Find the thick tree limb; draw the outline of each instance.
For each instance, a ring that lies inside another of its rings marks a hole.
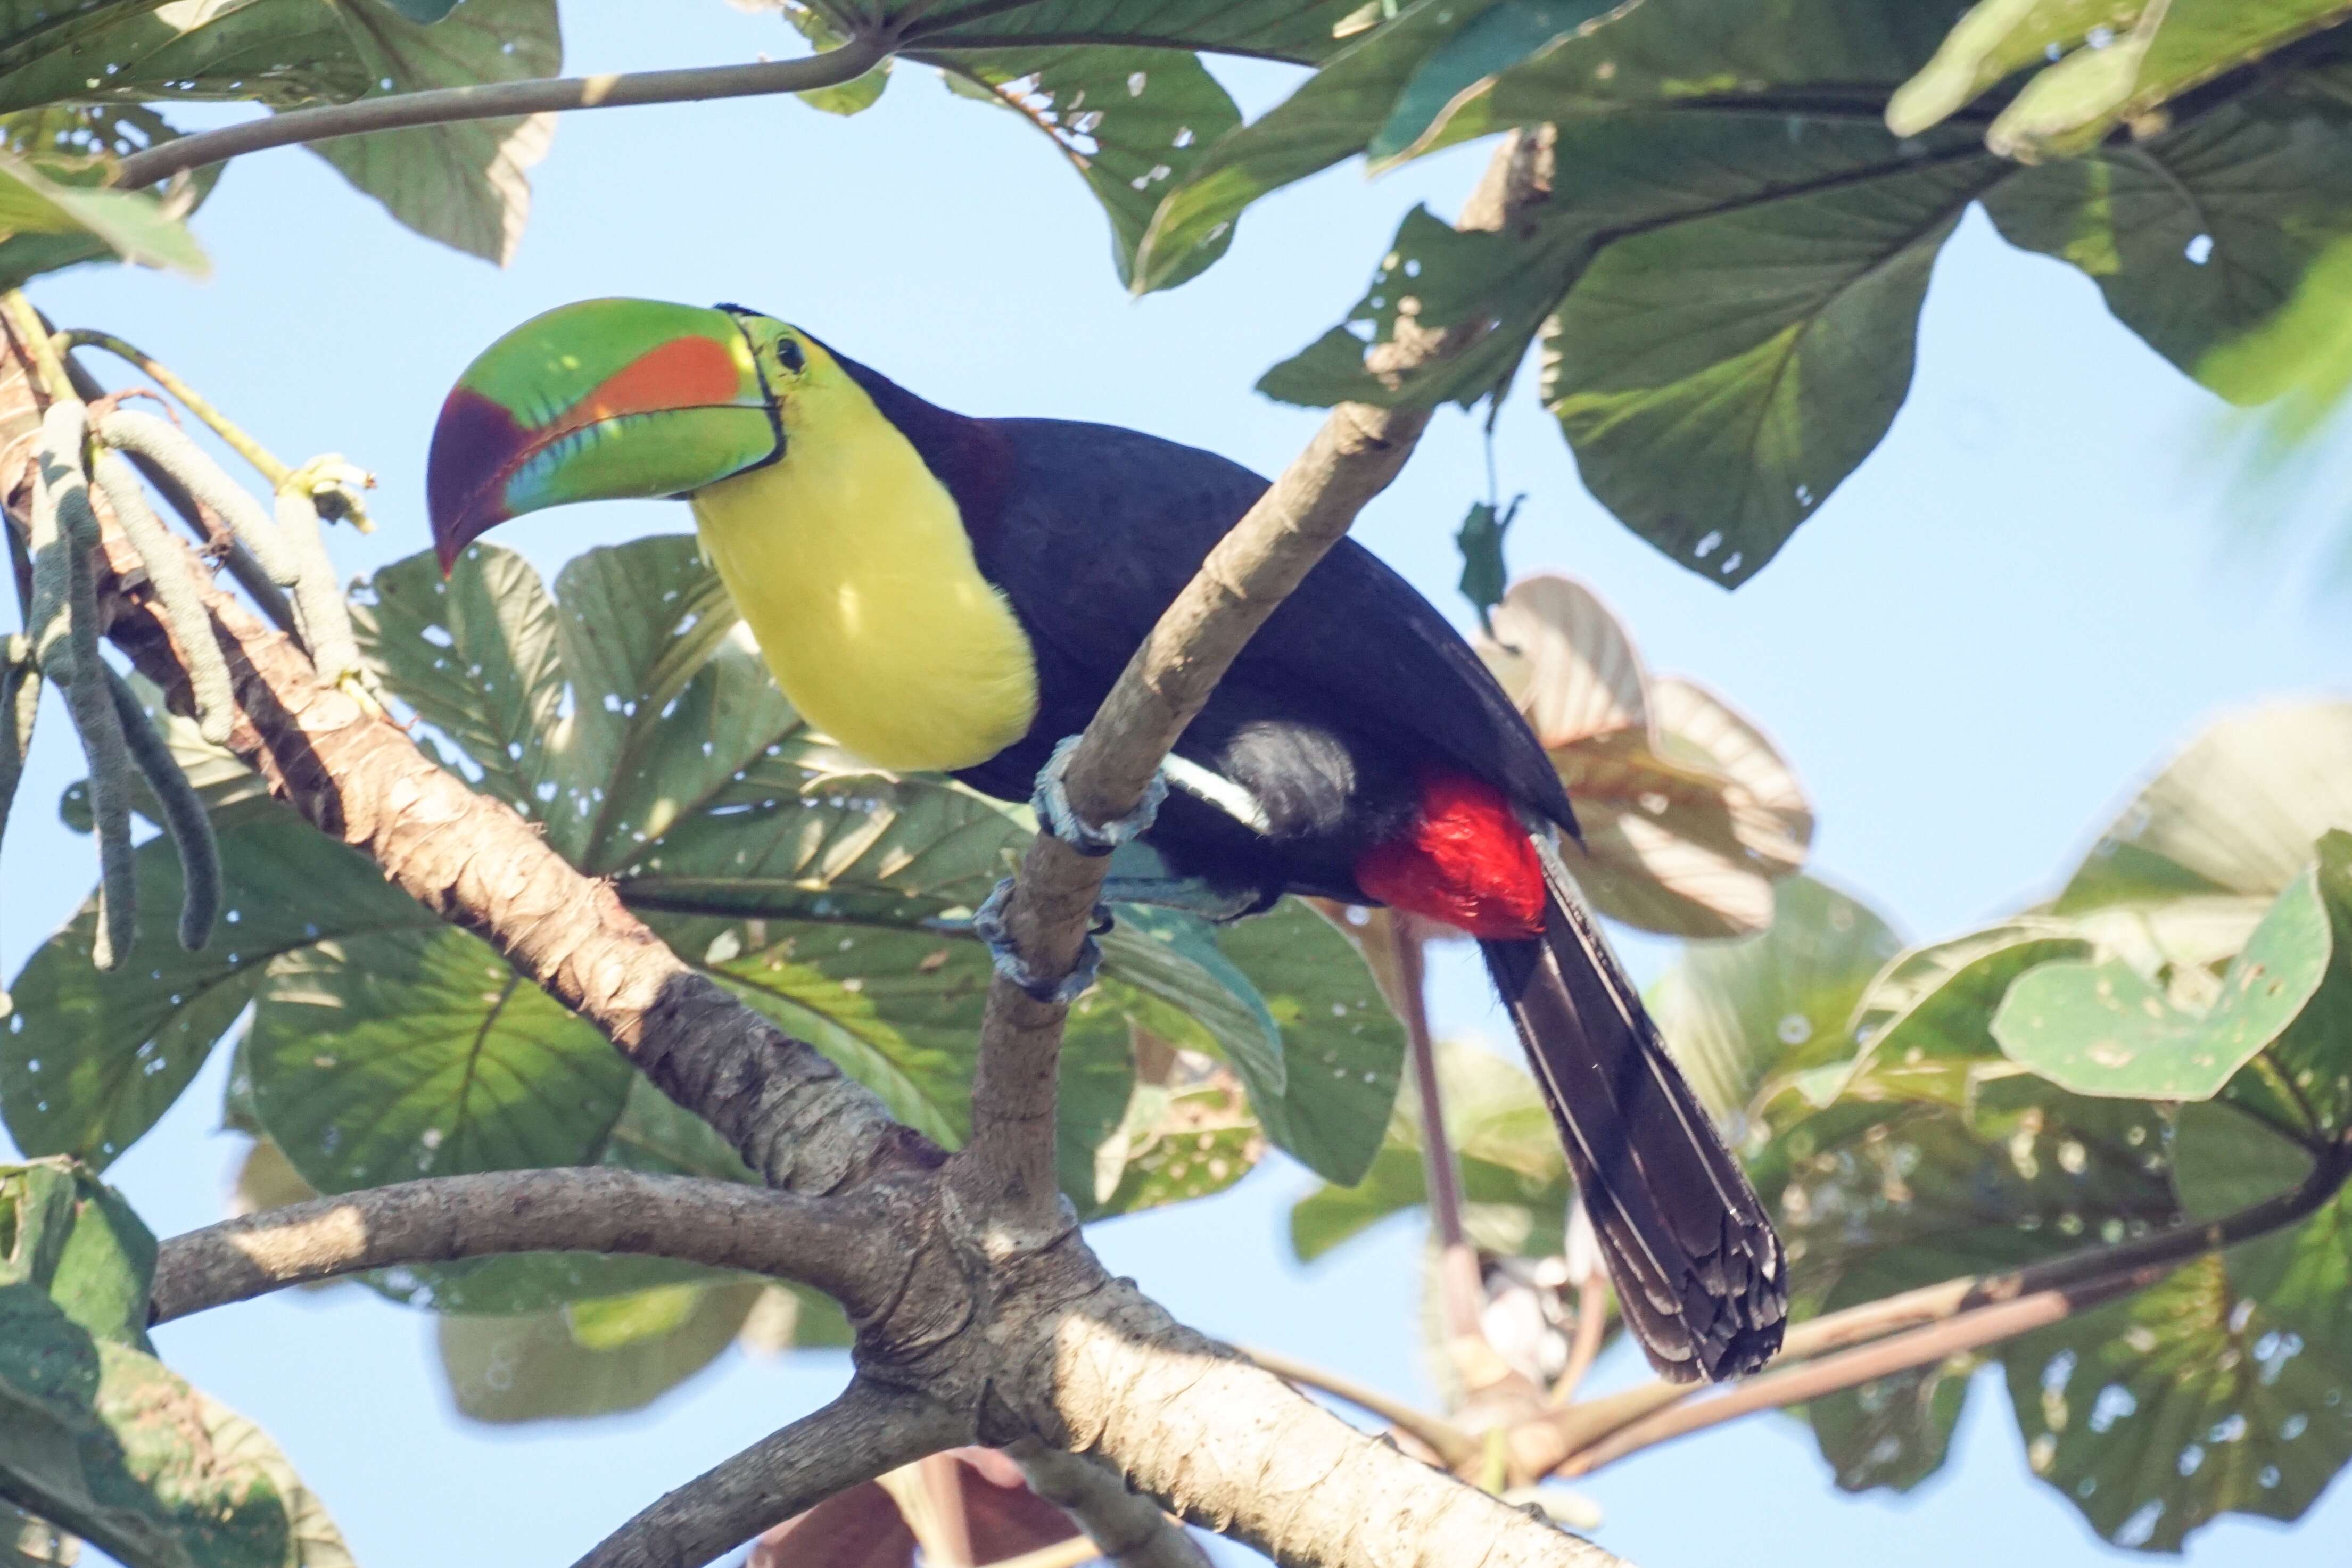
[[[1097,1461],[1051,1449],[1032,1439],[1012,1445],[1006,1451],[1020,1468],[1032,1490],[1067,1511],[1102,1554],[1124,1568],[1210,1568],[1206,1553],[1182,1527],[1171,1521],[1155,1501],[1130,1489],[1116,1472]]]
[[[823,54],[795,59],[665,70],[491,83],[364,98],[352,102],[289,110],[217,130],[176,138],[121,160],[112,184],[120,189],[140,189],[169,176],[257,151],[388,130],[546,112],[780,94],[822,89],[855,79],[886,58],[888,48],[878,40],[858,39]]]
[[[1333,409],[1307,447],[1223,539],[1142,643],[1085,731],[1065,776],[1072,806],[1088,822],[1109,822],[1135,809],[1159,767],[1250,637],[1402,468],[1431,416],[1428,409],[1344,404]],[[1046,1236],[1061,1222],[1052,1136],[1059,1046],[1066,1008],[1037,1001],[1001,978],[992,987],[973,1090],[971,1146],[957,1174],[959,1193],[1003,1217],[1013,1235]],[[1042,834],[1024,856],[1006,920],[1012,939],[1035,974],[1066,975],[1080,951],[1108,866]],[[1505,142],[1460,220],[1465,228],[1501,228],[1549,195],[1551,137],[1546,132],[1516,132]],[[1484,331],[1475,322],[1398,342],[1381,368],[1399,374],[1456,353]]]
[[[874,1205],[852,1198],[812,1199],[736,1184],[604,1168],[558,1168],[424,1179],[268,1209],[171,1238],[160,1249],[152,1282],[151,1321],[159,1323],[289,1287],[378,1268],[537,1250],[655,1256],[798,1280],[845,1300],[853,1312],[873,1308],[873,1285],[891,1276],[885,1236],[875,1225]]]
[[[835,1191],[882,1168],[929,1168],[941,1158],[922,1138],[890,1120],[879,1102],[805,1043],[789,1037],[679,959],[623,906],[611,886],[571,868],[509,806],[475,792],[424,755],[404,731],[348,692],[325,683],[288,636],[260,624],[233,596],[215,587],[205,596],[226,657],[239,712],[229,744],[317,827],[374,858],[394,883],[443,919],[483,935],[520,973],[601,1028],[665,1093],[713,1123],[772,1186],[805,1194]],[[184,687],[184,662],[161,618],[146,614],[117,617],[111,636],[167,691]],[[109,562],[121,579],[137,570],[120,541],[109,535]]]
[[[969,1424],[922,1394],[860,1378],[835,1400],[663,1497],[579,1560],[576,1568],[698,1568],[764,1530],[836,1494],[944,1448],[970,1441]]]

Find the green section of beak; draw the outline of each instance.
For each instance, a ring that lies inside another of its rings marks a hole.
[[[530,510],[585,500],[668,496],[687,492],[775,458],[782,442],[772,403],[737,318],[724,310],[637,300],[608,299],[567,305],[533,319],[500,339],[472,363],[444,405],[428,458],[428,501],[436,543],[446,567],[467,544],[497,523]]]

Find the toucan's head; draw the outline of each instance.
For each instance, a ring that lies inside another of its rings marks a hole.
[[[789,437],[793,403],[812,379],[840,374],[837,363],[811,338],[785,323],[735,306],[704,308],[632,299],[602,299],[564,306],[534,318],[497,341],[467,367],[445,404],[431,443],[426,486],[432,530],[445,572],[467,545],[496,524],[529,511],[584,500],[682,496],[782,458]]]

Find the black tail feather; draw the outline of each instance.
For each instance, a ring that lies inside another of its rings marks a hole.
[[[1481,942],[1489,971],[1510,1010],[1561,1138],[1628,1322],[1659,1373],[1674,1380],[1722,1379],[1755,1371],[1780,1346],[1787,1308],[1785,1256],[1760,1202],[1702,1105],[1665,1050],[1654,1026],[1547,847],[1544,856],[1549,890],[1545,930],[1540,939]]]

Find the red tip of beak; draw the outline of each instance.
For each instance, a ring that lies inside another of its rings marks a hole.
[[[428,456],[427,488],[428,510],[437,555],[446,576],[467,543],[509,517],[500,491],[516,465],[528,454],[534,439],[502,405],[462,386],[449,395],[436,424]]]

